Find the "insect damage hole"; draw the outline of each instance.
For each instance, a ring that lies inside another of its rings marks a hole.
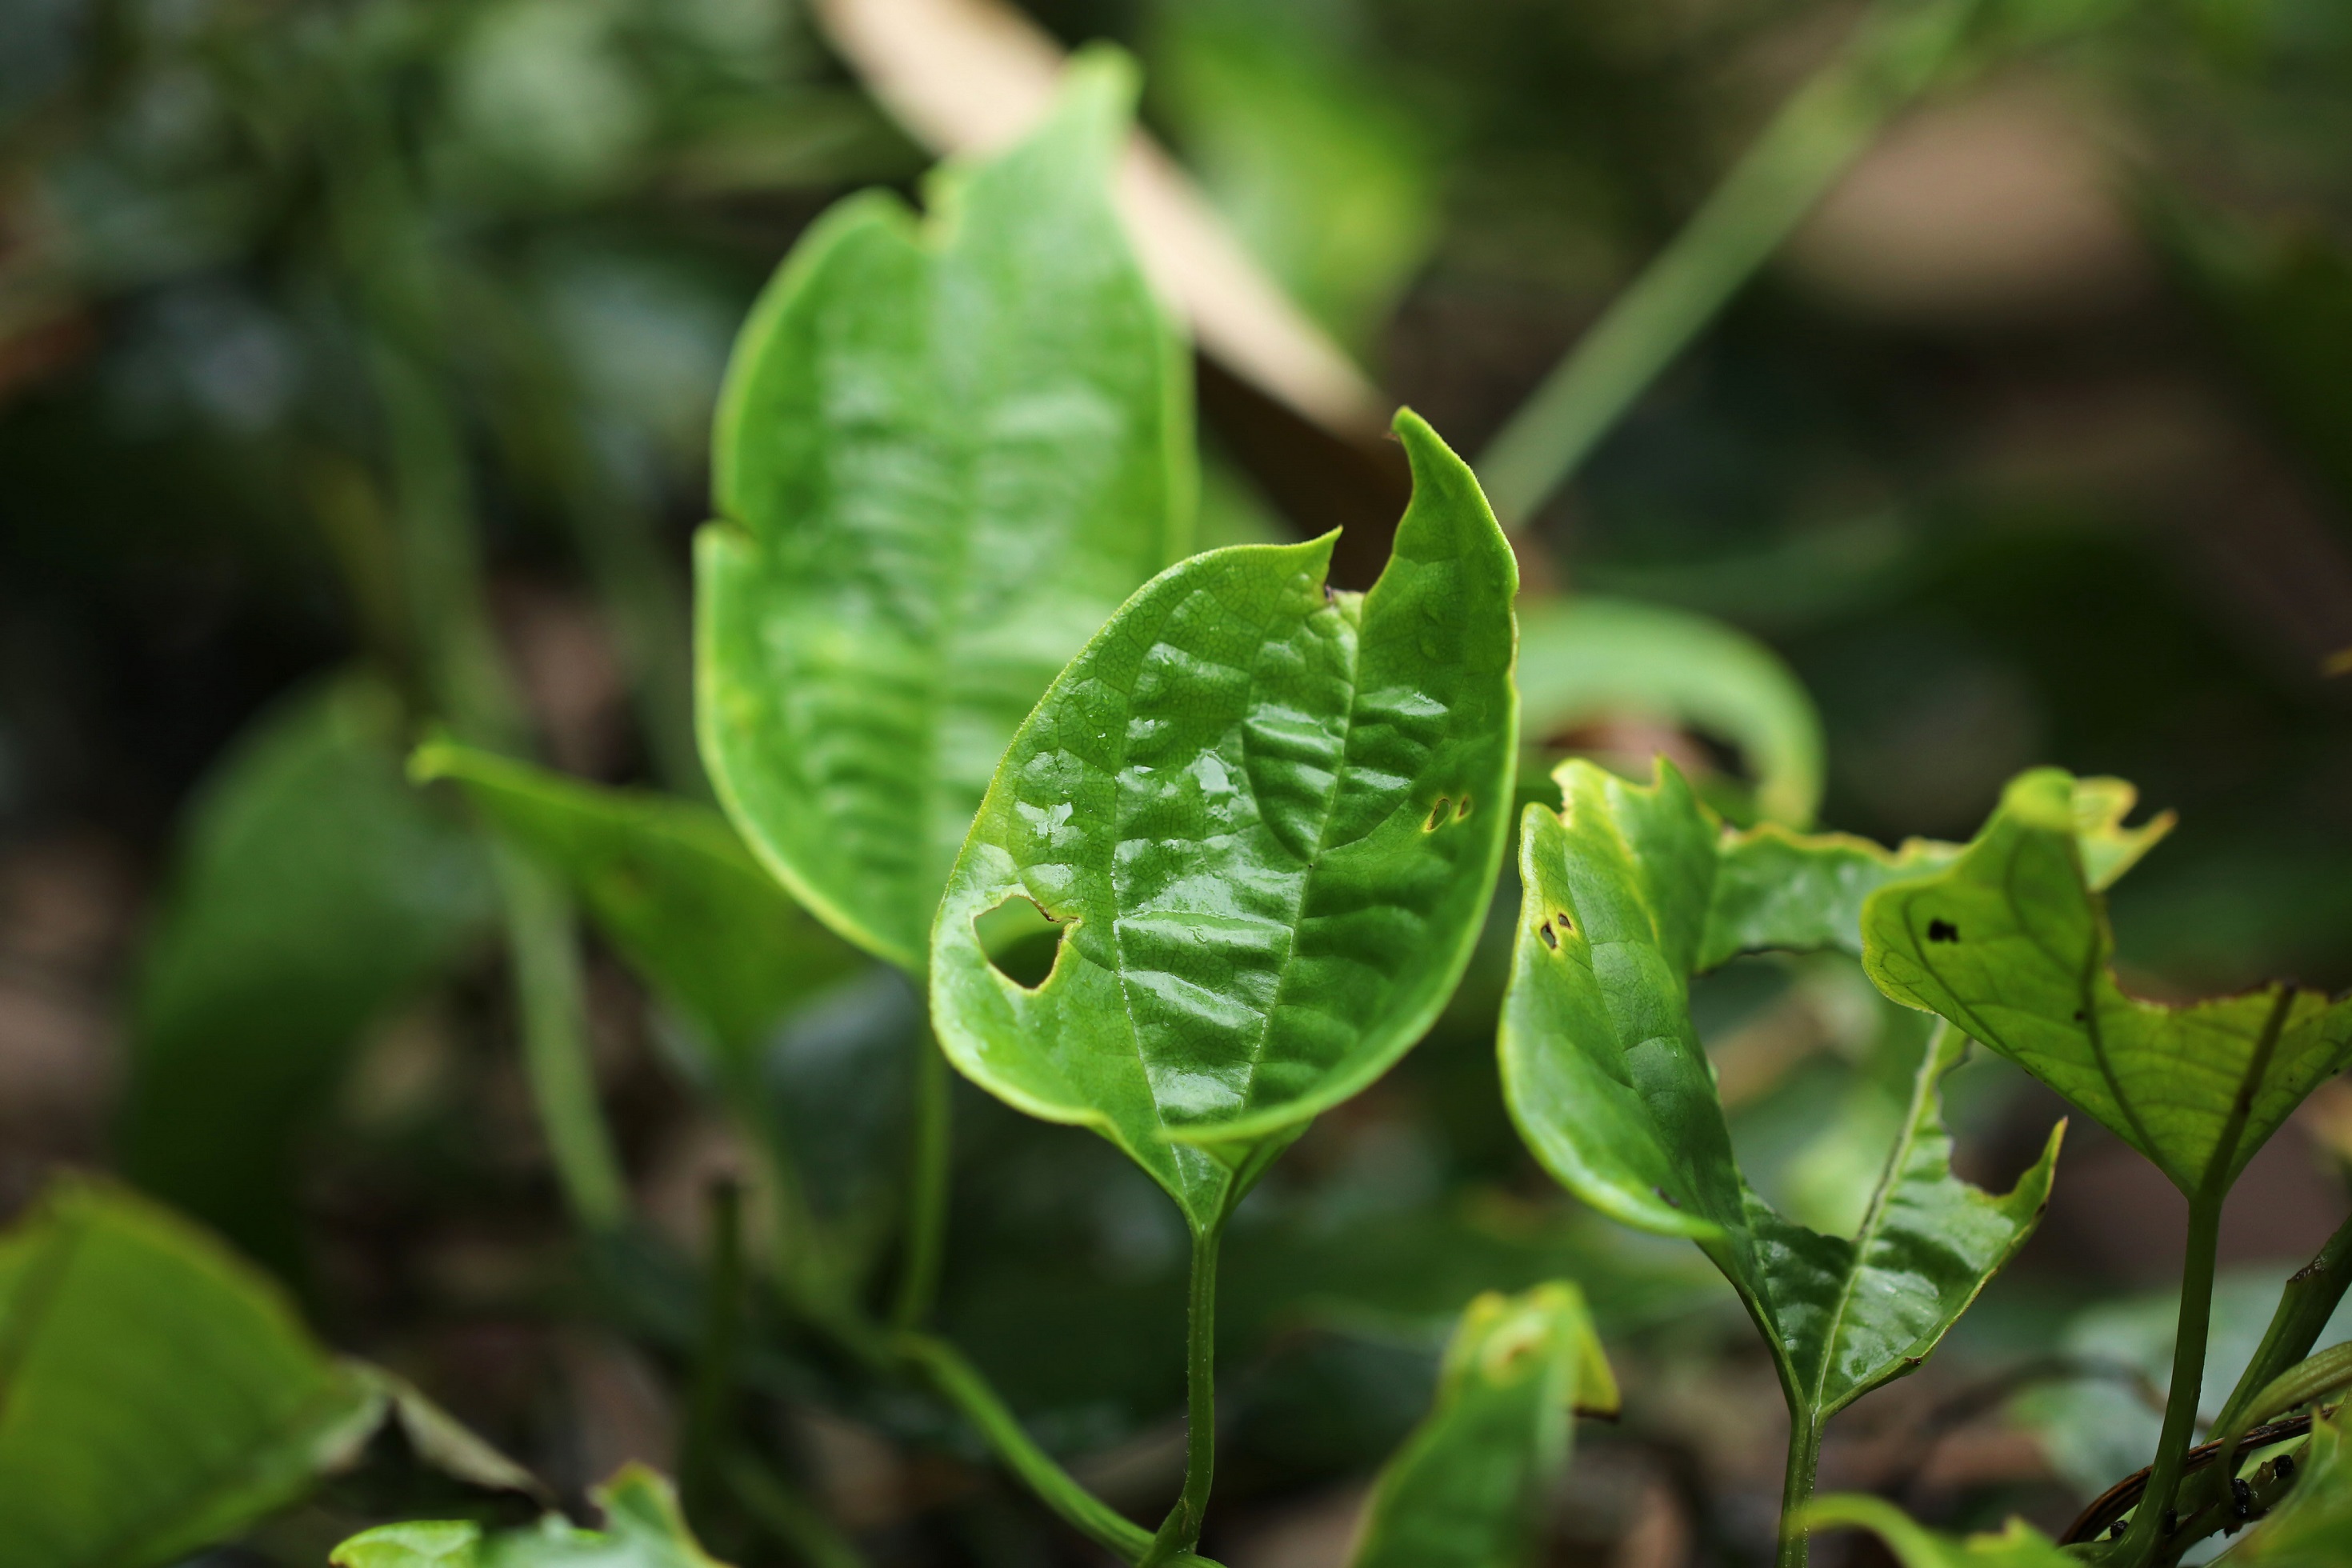
[[[1957,943],[1961,938],[1956,924],[1937,917],[1930,921],[1927,930],[1927,939],[1933,942]]]
[[[1035,991],[1051,973],[1061,942],[1073,922],[1058,921],[1026,894],[1013,893],[971,920],[974,934],[994,970],[1023,990]]]
[[[1433,832],[1447,820],[1451,805],[1449,797],[1440,795],[1434,802],[1429,814],[1423,826],[1423,832]]]

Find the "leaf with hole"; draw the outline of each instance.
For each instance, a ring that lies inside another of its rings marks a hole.
[[[756,306],[734,350],[714,427],[715,523],[698,541],[698,720],[705,759],[723,803],[752,848],[807,908],[849,940],[908,970],[918,967],[941,888],[1006,743],[1055,673],[1136,587],[1182,552],[1194,485],[1187,359],[1129,248],[1108,191],[1134,89],[1129,69],[1098,55],[1073,67],[1058,109],[1036,133],[994,160],[935,179],[922,223],[886,193],[853,197],[811,228]]]
[[[2145,1154],[2187,1195],[2218,1200],[2253,1154],[2316,1084],[2352,1061],[2352,1005],[2284,985],[2176,1006],[2127,996],[2112,973],[2113,943],[2095,862],[2076,840],[2085,786],[2057,770],[2037,770],[2012,782],[1989,826],[1958,859],[1938,874],[1880,891],[1864,909],[1865,965],[1879,987],[1896,1001],[1940,1015],[2051,1086]]]
[[[1369,594],[1333,593],[1324,584],[1332,541],[1212,551],[1168,571],[1137,594],[1057,679],[1007,752],[949,884],[933,937],[933,1021],[951,1061],[991,1091],[1034,1116],[1094,1127],[1128,1152],[1204,1228],[1246,1184],[1247,1163],[1385,1071],[1428,1027],[1459,978],[1486,914],[1506,835],[1516,747],[1512,613],[1517,565],[1466,467],[1414,416],[1398,416],[1415,485],[1387,569]],[[991,966],[974,921],[1013,900],[1026,900],[1064,928],[1052,971],[1031,989]]]
[[[2009,1195],[1990,1196],[1953,1177],[1937,1087],[1961,1056],[1958,1037],[1941,1039],[1922,1061],[1906,1120],[1861,1228],[1853,1238],[1822,1236],[1786,1220],[1748,1188],[1737,1165],[1714,1077],[1689,1014],[1690,978],[1746,951],[1853,945],[1864,893],[1951,858],[1949,847],[1916,844],[1896,854],[1840,835],[1808,838],[1777,827],[1730,833],[1668,763],[1645,788],[1576,761],[1559,770],[1564,809],[1527,808],[1520,838],[1523,903],[1500,1033],[1505,1089],[1517,1125],[1541,1162],[1580,1199],[1630,1226],[1696,1240],[1735,1287],[1767,1335],[1793,1414],[1811,1427],[1872,1388],[1915,1369],[2032,1230],[2048,1193],[2058,1135]]]
[[[1447,1349],[1433,1410],[1381,1472],[1373,1488],[1353,1563],[1356,1568],[1503,1568],[1534,1562],[1542,1503],[1568,1458],[1574,1414],[1615,1415],[1617,1387],[1580,1290],[1571,1284],[1555,1281],[1515,1297],[1488,1292],[1471,1301]]]

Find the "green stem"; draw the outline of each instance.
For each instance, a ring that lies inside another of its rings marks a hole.
[[[1214,1410],[1214,1318],[1217,1261],[1224,1219],[1223,1215],[1194,1236],[1187,1319],[1187,1436],[1185,1473],[1181,1495],[1156,1535],[1141,1568],[1150,1568],[1192,1552],[1199,1541],[1213,1481],[1215,1438]]]
[[[709,1234],[709,1257],[706,1270],[702,1341],[698,1349],[679,1468],[688,1518],[701,1523],[722,1486],[721,1457],[730,1440],[739,1346],[741,1336],[743,1284],[740,1189],[730,1179],[713,1181],[705,1195]]]
[[[1799,1399],[1792,1399],[1790,1422],[1775,1568],[1805,1568],[1809,1555],[1809,1537],[1801,1521],[1817,1483],[1822,1428]]]
[[[1034,1441],[990,1384],[952,1345],[929,1335],[905,1332],[893,1342],[899,1354],[924,1373],[935,1390],[966,1416],[1004,1464],[1052,1510],[1078,1531],[1129,1564],[1139,1563],[1154,1548],[1154,1537],[1085,1489]]]
[[[2194,1439],[2210,1322],[2211,1297],[2217,1261],[2221,1194],[2206,1193],[2192,1198],[2170,1385],[2158,1447],[2145,1491],[2126,1533],[2114,1554],[2118,1563],[2146,1562],[2161,1549],[2166,1535],[2165,1520],[2174,1510],[2186,1455]]]
[[[2274,1378],[2306,1357],[2352,1283],[2352,1216],[2348,1216],[2309,1263],[2289,1279],[2264,1337],[2213,1426],[2214,1432],[2227,1431],[2237,1425],[2250,1404]]]
[[[1540,384],[1474,465],[1484,489],[1505,527],[1517,530],[1565,482],[1630,406],[1777,249],[1841,174],[1871,144],[1886,121],[1943,77],[1975,19],[1982,0],[1880,0],[1841,52],[1789,100],[1689,221]]]
[[[952,1150],[950,1081],[945,1054],[927,1030],[919,1046],[908,1173],[908,1203],[903,1260],[891,1315],[892,1327],[904,1330],[918,1328],[929,1315],[936,1297],[944,1256]]]
[[[522,1030],[526,1073],[560,1185],[575,1222],[593,1235],[619,1230],[627,1219],[626,1187],[605,1125],[585,1045],[585,1014],[572,906],[553,879],[519,851],[493,838],[493,856],[503,900],[509,951]]]

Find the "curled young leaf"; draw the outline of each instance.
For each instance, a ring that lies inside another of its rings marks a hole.
[[[1631,1226],[1696,1240],[1738,1291],[1769,1341],[1793,1414],[1813,1426],[1864,1392],[1916,1368],[2031,1231],[2046,1199],[2058,1141],[2054,1131],[2042,1159],[2006,1196],[1988,1194],[1954,1178],[1937,1091],[1965,1042],[1941,1037],[1923,1060],[1904,1128],[1860,1231],[1853,1238],[1822,1236],[1780,1216],[1748,1187],[1738,1168],[1713,1075],[1688,1012],[1691,975],[1746,950],[1851,945],[1863,892],[1941,858],[1942,847],[1916,846],[1896,856],[1848,837],[1809,838],[1776,828],[1729,834],[1668,763],[1646,788],[1577,761],[1559,770],[1565,809],[1527,808],[1522,829],[1523,908],[1500,1036],[1506,1095],[1522,1134],[1549,1170],[1581,1200]]]
[[[1397,416],[1415,484],[1387,570],[1369,594],[1333,593],[1323,583],[1333,541],[1215,550],[1171,569],[1139,592],[1057,679],[1006,752],[950,882],[933,935],[933,1021],[950,1059],[972,1079],[1032,1115],[1094,1127],[1128,1152],[1203,1227],[1245,1184],[1234,1171],[1386,1070],[1427,1028],[1458,981],[1484,917],[1505,841],[1515,758],[1514,560],[1467,468],[1409,412]],[[1027,900],[1064,928],[1051,973],[1030,990],[991,965],[974,921],[1013,900]]]
[[[1352,1561],[1355,1568],[1499,1568],[1532,1561],[1542,1500],[1569,1456],[1573,1413],[1615,1414],[1617,1388],[1581,1293],[1573,1284],[1555,1281],[1514,1297],[1489,1292],[1470,1302],[1448,1346],[1433,1411],[1380,1472]]]
[[[1135,587],[1181,552],[1194,489],[1187,359],[1129,250],[1108,191],[1134,89],[1130,69],[1099,55],[1073,67],[1060,108],[1031,138],[990,162],[935,180],[929,218],[920,223],[886,193],[852,198],[814,226],[753,310],[732,356],[714,428],[715,522],[698,541],[698,720],[705,759],[723,804],[754,850],[804,905],[847,939],[908,970],[918,966],[940,891],[1003,747],[1054,675]]]
[[[1899,1002],[1937,1014],[2022,1067],[2100,1121],[2158,1166],[2186,1195],[2219,1199],[2254,1153],[2315,1085],[2352,1061],[2352,1005],[2284,985],[2177,1006],[2126,995],[2112,974],[2113,940],[2096,878],[2105,866],[2077,840],[2080,822],[2113,811],[2112,787],[2042,769],[2013,780],[1991,821],[1958,859],[1938,874],[1883,890],[1864,909],[1865,967],[1883,991]]]
[[[1680,609],[1634,601],[1580,595],[1530,605],[1521,611],[1520,680],[1525,731],[1538,740],[1592,720],[1627,713],[1652,715],[1691,725],[1737,743],[1756,779],[1756,805],[1765,818],[1801,826],[1810,824],[1821,795],[1822,771],[1821,720],[1803,685],[1773,650],[1717,620]]]

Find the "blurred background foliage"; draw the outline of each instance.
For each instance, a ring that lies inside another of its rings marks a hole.
[[[689,1040],[593,945],[578,1002],[650,1258],[633,1285],[581,1264],[546,1167],[496,953],[496,868],[452,800],[413,791],[400,764],[428,713],[593,779],[702,794],[688,708],[685,540],[705,513],[707,422],[729,342],[752,293],[809,219],[853,187],[912,184],[929,162],[792,0],[14,0],[0,8],[0,1205],[21,1205],[59,1163],[110,1166],[216,1226],[290,1281],[328,1338],[401,1371],[574,1496],[626,1457],[676,1464],[688,1346],[665,1258],[700,1255],[706,1184],[740,1163]],[[2182,826],[2115,897],[2125,962],[2150,993],[2211,991],[2275,974],[2352,984],[2352,685],[2326,672],[2352,636],[2352,19],[2334,0],[2001,0],[2006,45],[1893,123],[1522,535],[1530,594],[1650,601],[1738,627],[1778,651],[1819,703],[1827,824],[1883,838],[1969,834],[2010,773],[2037,761],[2128,777]],[[1031,14],[1066,43],[1110,37],[1142,60],[1146,117],[1263,267],[1396,398],[1476,452],[1862,15],[1822,0],[1564,5],[1539,0],[1037,0]],[[1779,1415],[1769,1373],[1696,1260],[1580,1216],[1530,1166],[1495,1095],[1498,931],[1443,1025],[1401,1071],[1318,1128],[1254,1203],[1229,1245],[1228,1458],[1212,1549],[1243,1565],[1338,1563],[1366,1474],[1424,1408],[1444,1331],[1475,1289],[1583,1279],[1629,1387],[1624,1424],[1585,1443],[1556,1510],[1555,1560],[1626,1567],[1752,1560],[1769,1539]],[[2115,1436],[2164,1367],[2168,1306],[2116,1300],[2174,1269],[2178,1205],[2154,1173],[2078,1126],[2044,1232],[1925,1375],[1872,1398],[1832,1433],[1825,1481],[1881,1489],[1945,1523],[2023,1508],[2049,1525],[2123,1462]],[[1138,1509],[1166,1494],[1179,1460],[1182,1236],[1161,1199],[1108,1147],[963,1094],[944,1325],[1093,1486]],[[1697,999],[1748,1165],[1777,1202],[1818,1225],[1858,1210],[1923,1036],[1839,961],[1738,965]],[[759,1367],[754,1420],[879,1562],[1087,1562],[926,1408],[901,1408],[782,1343]],[[919,1001],[892,974],[856,968],[759,1047],[758,1073],[832,1215],[864,1213],[890,1181]],[[2274,1280],[2338,1219],[2341,1108],[2268,1151],[2233,1203],[2223,1256]],[[1563,705],[1538,750],[1693,765],[1736,816],[1774,728],[1734,712],[1672,725],[1632,700]],[[1317,530],[1278,455],[1294,434],[1260,400],[1210,404],[1204,542]],[[1954,1080],[1965,1170],[2002,1181],[2029,1161],[2056,1103],[1997,1064]],[[388,1460],[270,1525],[226,1561],[295,1563],[426,1485]],[[698,1523],[748,1564],[790,1555],[725,1508]]]

